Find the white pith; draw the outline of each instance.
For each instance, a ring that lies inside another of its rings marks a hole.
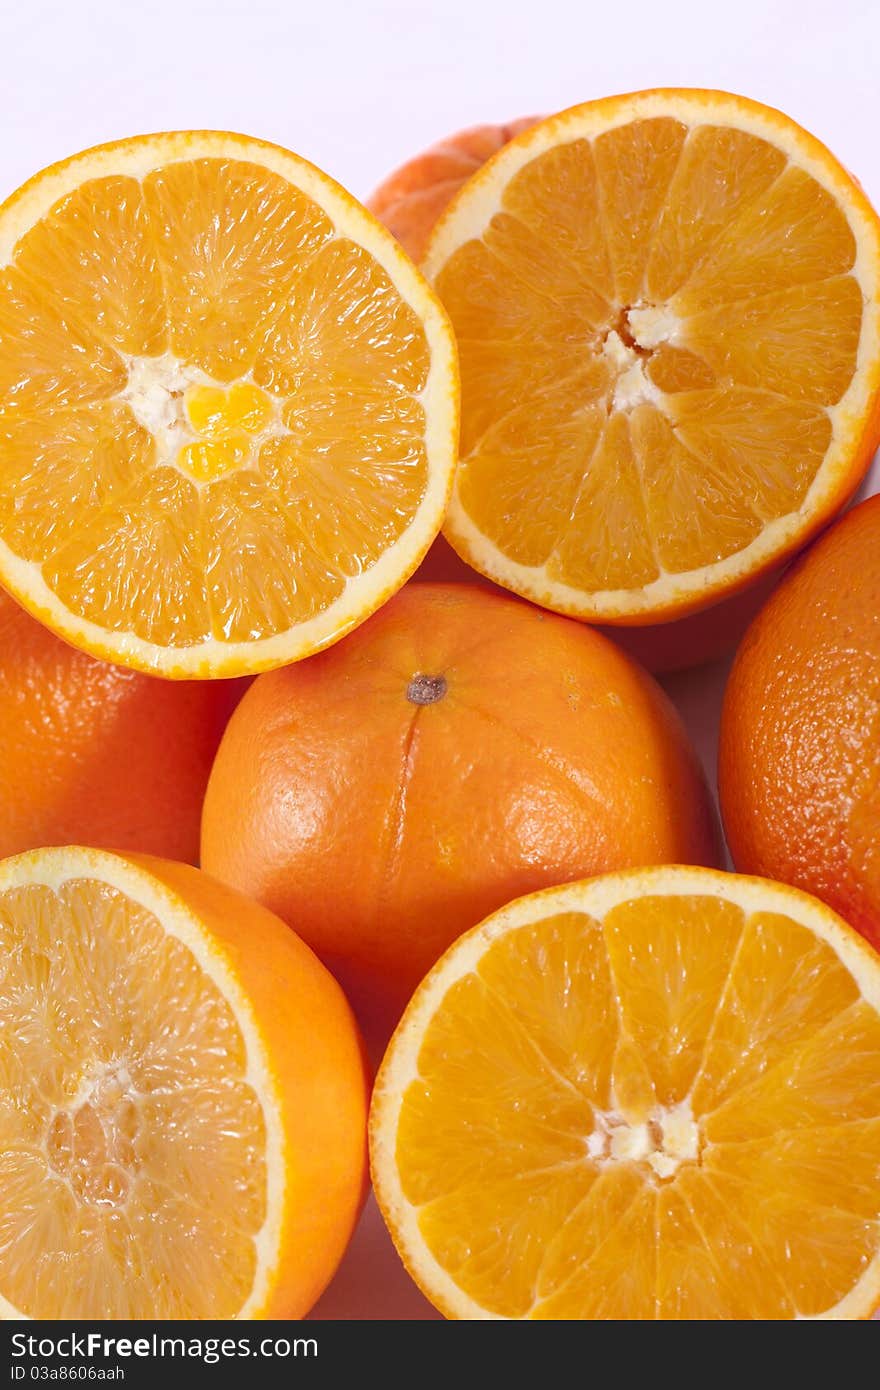
[[[617,374],[611,399],[612,407],[615,411],[628,410],[644,401],[660,405],[664,397],[646,373],[643,359],[634,349],[625,344],[617,331],[612,328],[605,337],[602,350],[605,359]]]
[[[185,396],[188,388],[204,386],[227,390],[230,384],[216,381],[196,365],[183,361],[169,350],[157,357],[132,356],[127,361],[128,381],[116,399],[128,405],[135,419],[153,438],[156,450],[155,466],[169,466],[179,470],[197,489],[206,486],[205,482],[196,478],[186,467],[181,452],[187,445],[198,441],[200,436],[190,423],[185,406]],[[238,467],[252,466],[261,445],[269,439],[290,433],[280,419],[280,402],[264,393],[274,411],[267,423],[252,435],[252,451]],[[236,381],[250,383],[250,376],[242,376]]]
[[[689,571],[671,573],[658,564],[658,577],[640,587],[589,592],[550,576],[545,565],[527,566],[510,559],[476,524],[462,504],[457,485],[454,489],[443,530],[457,550],[486,576],[544,606],[590,620],[631,623],[673,610],[681,603],[689,610],[719,598],[736,582],[770,565],[775,557],[786,555],[831,509],[841,473],[846,470],[853,444],[867,421],[869,407],[880,386],[880,241],[865,198],[843,168],[806,132],[774,110],[726,93],[709,93],[710,103],[699,92],[671,90],[638,93],[574,108],[534,126],[508,144],[477,174],[441,218],[430,240],[423,269],[433,283],[455,250],[481,235],[503,207],[504,190],[520,169],[548,150],[581,138],[589,139],[635,120],[664,116],[675,118],[689,130],[704,124],[726,124],[778,146],[789,159],[824,187],[848,214],[856,245],[856,259],[850,271],[864,289],[862,330],[852,383],[839,402],[827,409],[832,435],[826,455],[798,509],[768,522],[752,542],[727,557]],[[675,316],[663,305],[612,306],[625,313],[635,338],[646,350],[676,339]],[[625,411],[647,400],[662,409],[662,398],[638,363],[617,380],[608,405]]]
[[[613,908],[642,896],[711,895],[736,904],[745,913],[776,913],[794,918],[832,948],[858,985],[862,998],[880,1013],[880,959],[870,946],[829,909],[808,894],[760,879],[693,867],[665,866],[606,874],[598,879],[543,891],[515,901],[460,938],[430,972],[409,1004],[387,1051],[376,1081],[370,1119],[371,1157],[374,1190],[404,1262],[428,1297],[455,1319],[504,1320],[473,1301],[434,1256],[419,1230],[419,1208],[409,1202],[401,1187],[395,1157],[400,1110],[407,1088],[419,1078],[418,1055],[426,1028],[453,984],[475,971],[491,943],[517,927],[561,914],[578,913],[600,923]],[[645,1126],[622,1124],[619,1113],[600,1114],[592,1134],[584,1140],[585,1161],[642,1162],[654,1170],[648,1181],[672,1179],[680,1163],[696,1161],[701,1146],[698,1132],[687,1104],[647,1117]],[[846,1320],[868,1316],[880,1302],[880,1244],[876,1256],[854,1286],[835,1307],[802,1320]]]
[[[675,1175],[682,1163],[698,1160],[702,1145],[699,1124],[694,1120],[689,1097],[675,1106],[655,1106],[644,1121],[630,1122],[618,1111],[594,1110],[594,1128],[586,1141],[586,1150],[591,1161],[600,1167],[623,1161],[645,1162],[656,1177],[666,1180]]]

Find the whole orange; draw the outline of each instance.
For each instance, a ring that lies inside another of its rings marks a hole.
[[[512,599],[462,586],[409,585],[356,633],[306,662],[258,677],[229,723],[209,783],[203,816],[202,867],[251,895],[289,922],[338,975],[370,1026],[371,1014],[390,1021],[428,968],[459,934],[520,893],[619,867],[677,861],[711,865],[715,858],[714,826],[702,775],[675,711],[652,679],[609,641],[588,627]]]
[[[870,941],[880,948],[880,496],[858,505],[819,539],[792,569],[751,626],[736,659],[724,700],[719,765],[721,804],[730,849],[738,869],[802,887],[828,902]]]
[[[200,806],[213,758],[228,716],[241,692],[242,681],[168,682],[106,663],[74,649],[48,631],[0,589],[0,858],[39,847],[71,843],[144,852],[190,862],[198,859]]]

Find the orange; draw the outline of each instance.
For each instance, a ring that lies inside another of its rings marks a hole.
[[[157,859],[69,848],[37,851],[0,863],[3,1028],[0,1032],[0,1315],[64,1319],[266,1318],[303,1316],[331,1277],[357,1218],[365,1176],[366,1081],[356,1027],[340,989],[304,944],[271,914],[192,868]]]
[[[373,1027],[394,1018],[423,974],[457,935],[518,893],[613,867],[678,860],[713,862],[715,844],[706,788],[678,717],[656,684],[607,640],[589,629],[506,598],[458,586],[410,585],[345,642],[312,661],[258,678],[227,727],[209,782],[203,815],[202,865],[211,873],[250,894],[294,926],[340,979]]]
[[[692,868],[663,867],[620,873],[522,898],[459,939],[418,988],[389,1047],[376,1081],[370,1119],[371,1161],[376,1196],[403,1260],[426,1295],[447,1317],[570,1320],[863,1318],[880,1304],[880,956],[816,899],[769,882]]]
[[[590,102],[537,124],[499,150],[462,188],[432,232],[423,267],[449,312],[458,338],[462,380],[461,460],[444,530],[466,562],[496,582],[558,612],[615,625],[665,621],[709,606],[741,588],[803,545],[855,490],[877,443],[880,390],[880,222],[860,188],[821,144],[783,115],[743,98],[707,91],[663,90]]]
[[[421,260],[433,225],[466,180],[511,139],[537,122],[528,116],[505,125],[484,125],[461,131],[407,162],[380,185],[367,204],[417,262]],[[616,627],[608,631],[629,653],[654,673],[671,672],[713,660],[731,650],[743,635],[748,624],[775,583],[775,572],[759,583],[721,603],[675,621],[655,625]],[[494,588],[499,588],[463,561],[441,534],[436,539],[415,574],[416,581],[477,583]]]
[[[243,681],[170,683],[94,659],[55,637],[0,590],[0,858],[42,846],[83,842],[98,847],[140,851],[193,862],[198,861],[201,808],[210,769],[227,719],[239,698]]]
[[[387,231],[338,185],[296,155],[261,141],[219,132],[186,132],[135,138],[82,153],[39,174],[0,207],[0,581],[27,609],[60,635],[94,655],[168,677],[239,675],[298,659],[333,642],[379,606],[411,574],[439,528],[450,488],[457,440],[458,381],[452,330],[435,296]]]
[[[880,612],[880,497],[861,503],[821,538],[796,565],[752,625],[738,653],[726,691],[722,716],[719,770],[721,802],[728,841],[736,866],[799,886],[823,899],[880,949]]]
[[[527,116],[505,124],[485,124],[461,130],[408,161],[384,180],[367,201],[367,206],[389,229],[416,263],[422,260],[430,233],[438,218],[461,187],[485,162],[511,139],[534,124],[537,118]]]

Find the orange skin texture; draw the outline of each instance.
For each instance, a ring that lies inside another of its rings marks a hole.
[[[488,124],[467,128],[436,144],[403,165],[382,182],[365,204],[391,232],[418,265],[423,257],[430,233],[439,217],[467,179],[511,139],[536,123],[539,117],[525,117],[506,124]]]
[[[152,875],[191,909],[205,925],[249,999],[262,1038],[279,1104],[284,1141],[284,1166],[287,1185],[278,1268],[269,1300],[259,1314],[260,1319],[304,1318],[332,1278],[353,1233],[367,1189],[366,1125],[370,1086],[363,1045],[353,1015],[340,987],[312,952],[284,923],[260,906],[193,867],[136,854],[121,856]]]
[[[752,625],[737,656],[725,696],[722,720],[719,769],[721,802],[727,839],[737,868],[799,886],[824,900],[880,949],[880,549],[880,496],[861,503],[821,537],[794,567]]]
[[[197,861],[201,804],[212,762],[227,720],[246,683],[239,681],[171,683],[100,661],[73,648],[48,631],[0,589],[0,858],[47,845],[82,843],[98,848],[137,850],[189,861]]]
[[[506,597],[463,586],[410,584],[356,632],[314,659],[259,677],[229,724],[210,779],[203,816],[202,863],[207,870],[253,896],[294,926],[343,982],[371,1035],[387,1033],[418,981],[455,937],[514,896],[616,867],[672,862],[717,863],[715,828],[705,784],[677,714],[650,677],[595,630]],[[411,681],[418,675],[443,678],[447,689],[433,703],[418,705],[407,696]]]

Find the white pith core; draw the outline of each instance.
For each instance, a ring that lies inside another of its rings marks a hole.
[[[170,351],[156,357],[133,356],[128,360],[128,383],[118,397],[128,404],[137,422],[151,434],[156,444],[158,463],[173,464],[181,447],[197,438],[187,419],[184,408],[184,394],[189,387],[196,385],[215,385],[212,379],[198,367],[182,362]]]
[[[662,406],[663,394],[647,374],[646,368],[652,350],[664,342],[672,342],[679,328],[679,321],[666,307],[636,306],[622,310],[620,323],[631,343],[616,329],[612,328],[606,333],[602,346],[603,357],[616,375],[611,403],[613,410],[627,411],[640,404],[647,403]]]
[[[657,1177],[664,1181],[673,1177],[683,1162],[698,1162],[701,1150],[701,1138],[698,1124],[693,1117],[690,1101],[686,1100],[673,1107],[655,1106],[644,1121],[634,1123],[627,1121],[618,1111],[594,1111],[595,1127],[586,1142],[587,1153],[592,1160],[601,1166],[622,1162],[645,1162]]]
[[[155,357],[133,356],[127,360],[128,382],[117,398],[127,404],[138,423],[151,434],[156,446],[156,465],[175,467],[199,487],[206,484],[194,478],[181,462],[180,450],[201,437],[193,428],[185,411],[185,393],[193,386],[206,386],[226,391],[233,383],[217,381],[195,365],[182,361],[169,351]],[[248,466],[266,439],[289,433],[280,418],[280,402],[264,392],[274,409],[274,415],[261,430],[253,433],[251,457],[239,466]],[[243,376],[237,380],[246,383],[250,378]]]

